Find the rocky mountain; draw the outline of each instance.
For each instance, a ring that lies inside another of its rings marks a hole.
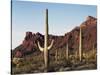
[[[69,49],[72,54],[73,52],[78,50],[79,46],[79,40],[80,26],[82,29],[82,48],[84,51],[88,51],[94,48],[97,48],[97,19],[91,16],[88,16],[84,22],[79,26],[75,27],[74,29],[67,33],[66,32],[64,36],[49,35],[49,45],[52,39],[54,39],[54,43],[53,47],[51,51],[54,52],[56,50],[61,48],[63,49],[67,48],[66,47],[67,42],[69,45]],[[13,50],[12,51],[12,56],[15,57],[23,57],[33,53],[37,53],[40,52],[38,46],[37,47],[37,42],[39,41],[41,46],[45,45],[44,44],[44,35],[43,35],[40,33],[39,32],[35,33],[30,32],[26,32],[26,34],[24,40],[22,42],[22,44],[21,44]]]

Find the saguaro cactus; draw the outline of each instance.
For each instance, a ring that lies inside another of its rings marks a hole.
[[[95,43],[93,43],[93,47],[92,51],[94,55],[95,55]],[[94,57],[95,57],[95,56],[94,56]]]
[[[67,42],[66,49],[66,58],[68,61],[68,51],[69,53],[68,48],[68,44]]]
[[[58,58],[58,49],[56,49],[55,56],[55,62],[57,62]]]
[[[54,42],[54,41],[53,39],[51,43],[48,47],[48,9],[46,9],[46,20],[45,29],[45,33],[44,37],[45,35],[44,42],[44,48],[41,47],[38,41],[38,46],[40,50],[40,51],[44,52],[44,58],[45,70],[47,73],[48,69],[47,71],[48,67],[48,62],[49,64],[48,59],[48,51],[52,46]]]
[[[81,25],[80,27],[80,33],[79,38],[80,36],[79,40],[80,38],[79,43],[79,59],[81,62],[82,58],[82,34]]]

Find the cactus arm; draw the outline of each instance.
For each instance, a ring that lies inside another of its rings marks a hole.
[[[48,47],[48,50],[50,50],[50,49],[53,45],[54,41],[53,39],[51,43]]]
[[[42,51],[43,53],[44,48],[41,47],[39,42],[38,41],[38,46],[41,52]]]

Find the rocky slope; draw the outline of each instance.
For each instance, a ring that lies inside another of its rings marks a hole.
[[[84,22],[79,26],[76,27],[71,31],[67,33],[66,32],[64,36],[61,36],[49,35],[49,44],[53,38],[54,39],[54,43],[53,47],[51,51],[53,52],[57,49],[61,48],[65,48],[68,41],[69,47],[69,49],[71,53],[74,53],[74,51],[77,51],[79,47],[79,31],[81,25],[82,29],[82,48],[84,51],[88,51],[94,48],[97,48],[97,19],[91,16],[88,16]],[[23,57],[36,52],[40,52],[37,45],[37,41],[39,41],[42,47],[44,43],[44,35],[43,35],[40,33],[39,32],[35,33],[30,32],[26,32],[26,34],[24,40],[22,42],[22,44],[21,44],[13,50],[12,51],[12,56],[15,57]]]

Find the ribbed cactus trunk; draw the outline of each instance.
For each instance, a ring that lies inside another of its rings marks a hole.
[[[79,40],[80,38],[79,43],[79,59],[81,62],[82,58],[82,34],[81,25],[80,27],[80,33],[79,38],[80,36]]]
[[[44,45],[45,49],[44,47],[44,53],[45,65],[46,71],[48,68],[48,52],[47,48],[48,44],[48,39],[47,41],[48,37],[48,10],[46,8],[46,18],[45,31],[45,42],[44,40],[45,44],[44,42],[45,47]]]
[[[68,60],[69,56],[68,55],[69,51],[68,50],[68,44],[67,42],[66,49],[66,60]]]
[[[41,47],[38,41],[38,46],[40,50],[40,51],[44,52],[44,60],[45,68],[45,72],[49,71],[48,70],[49,61],[47,60],[49,60],[48,57],[49,59],[48,51],[52,46],[54,42],[54,41],[53,39],[51,43],[48,47],[48,9],[46,9],[46,18],[45,31],[44,44],[44,48]]]

